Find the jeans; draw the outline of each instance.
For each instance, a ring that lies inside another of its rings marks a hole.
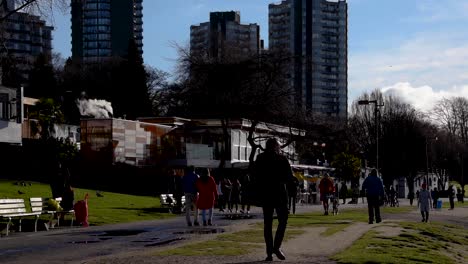
[[[284,236],[287,224],[288,216],[288,209],[286,205],[277,207],[271,205],[263,206],[264,222],[264,237],[266,245],[266,251],[268,256],[271,256],[273,254],[273,250],[277,250],[280,249]],[[273,215],[275,209],[277,214],[278,220],[278,225],[275,236],[275,239],[273,240],[272,228],[273,222]]]
[[[197,194],[189,193],[185,193],[185,203],[186,219],[187,223],[192,223],[191,220],[191,210],[193,204],[194,210],[194,222],[198,222],[198,209],[196,203]]]
[[[206,218],[206,213],[208,210],[208,221],[210,221],[211,222],[213,214],[213,208],[209,208],[211,209],[201,209],[201,212],[203,223],[206,223],[207,219]]]

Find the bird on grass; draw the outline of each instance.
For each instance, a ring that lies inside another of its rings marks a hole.
[[[25,192],[23,192],[19,190],[18,189],[18,194],[25,194]]]
[[[96,196],[99,197],[104,197],[104,196],[103,193],[102,195],[100,191],[96,191]]]

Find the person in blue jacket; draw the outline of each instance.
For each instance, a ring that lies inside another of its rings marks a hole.
[[[384,195],[384,191],[383,184],[381,180],[377,175],[377,170],[373,169],[367,178],[363,182],[362,188],[366,193],[368,205],[369,224],[373,224],[374,220],[374,215],[376,223],[380,223],[382,221],[380,213],[380,201]]]

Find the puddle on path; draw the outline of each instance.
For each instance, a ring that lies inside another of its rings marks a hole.
[[[75,241],[67,242],[70,244],[92,244],[101,242],[102,241],[92,240],[86,240],[82,241]]]
[[[193,230],[188,230],[184,231],[174,232],[173,234],[179,235],[184,234],[212,234],[223,233],[226,231],[223,229],[191,229]]]
[[[158,242],[145,245],[145,247],[151,247],[165,245],[173,242],[178,241],[184,240],[184,238],[178,237],[179,238],[175,238],[162,241]]]
[[[105,231],[94,234],[93,236],[104,237],[111,237],[128,236],[132,236],[137,235],[148,231],[140,230],[107,230],[109,231]]]

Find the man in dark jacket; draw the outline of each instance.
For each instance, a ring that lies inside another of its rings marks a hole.
[[[288,160],[279,153],[280,149],[279,144],[275,139],[269,139],[266,143],[266,149],[264,153],[259,154],[255,162],[254,171],[257,183],[262,184],[257,188],[260,193],[259,201],[263,207],[264,221],[264,234],[267,256],[266,261],[272,261],[272,255],[275,254],[280,260],[284,260],[285,256],[280,249],[286,228],[288,217],[288,199],[287,184],[294,180],[294,177]],[[274,209],[278,218],[278,227],[275,236],[273,241],[272,226]]]
[[[366,191],[367,198],[368,204],[369,224],[373,224],[375,214],[375,218],[377,224],[381,222],[380,207],[380,199],[382,199],[384,192],[383,185],[381,179],[377,176],[377,172],[374,168],[367,178],[363,181],[362,189]]]

